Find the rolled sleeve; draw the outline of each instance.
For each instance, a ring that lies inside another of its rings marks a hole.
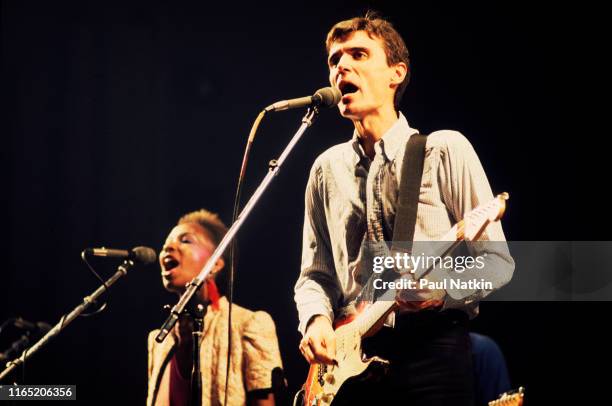
[[[243,345],[246,368],[244,377],[245,381],[246,390],[251,391],[261,389],[268,389],[272,387],[272,371],[276,368],[282,368],[282,364],[275,326],[271,316],[267,313],[262,311],[254,312],[252,318],[246,323],[243,332]]]
[[[467,213],[480,205],[488,202],[494,197],[485,172],[477,155],[469,141],[461,133],[454,131],[442,131],[431,135],[441,138],[440,165],[438,169],[438,178],[442,200],[456,221],[463,219]],[[480,269],[473,269],[460,275],[461,278],[482,279],[492,282],[493,290],[467,290],[449,289],[445,307],[460,307],[482,299],[492,292],[509,282],[512,276],[515,265],[508,248],[500,221],[489,224],[477,242],[470,242],[467,246],[470,256],[481,256],[485,265]],[[454,273],[452,277],[457,277],[458,273]]]
[[[301,270],[300,275],[294,287],[294,299],[296,303],[299,317],[299,325],[298,329],[303,335],[310,319],[316,315],[323,315],[334,321],[333,305],[341,293],[338,284],[326,221],[325,211],[321,191],[321,178],[320,167],[316,162],[311,170],[305,194],[305,207]]]

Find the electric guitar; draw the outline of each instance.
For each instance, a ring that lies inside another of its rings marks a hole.
[[[361,351],[362,338],[373,335],[381,328],[387,316],[397,308],[394,291],[390,290],[386,293],[392,296],[387,297],[383,296],[375,302],[362,307],[357,313],[345,319],[338,319],[334,324],[336,336],[336,357],[337,365],[311,364],[307,379],[301,390],[296,396],[296,402],[301,394],[304,406],[320,406],[332,404],[334,398],[345,381],[350,378],[361,374],[374,362],[384,364],[389,362],[377,357],[365,358]],[[454,225],[444,237],[439,240],[447,243],[438,243],[443,247],[438,249],[440,258],[446,257],[463,241],[473,241],[477,240],[489,224],[498,220],[503,216],[506,206],[506,201],[510,196],[506,193],[502,193],[487,203],[476,208],[468,213],[463,220]],[[415,280],[419,280],[428,274],[433,268],[415,269]]]
[[[490,401],[487,406],[522,406],[524,401],[524,390],[523,386],[518,388],[520,389],[512,391],[503,393],[497,400]]]

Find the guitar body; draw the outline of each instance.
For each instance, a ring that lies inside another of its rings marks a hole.
[[[364,359],[362,351],[362,336],[358,329],[350,322],[352,318],[338,321],[336,331],[336,355],[337,365],[311,364],[307,379],[303,387],[304,393],[303,405],[314,406],[331,405],[341,387],[347,380],[362,374],[374,363],[384,365],[389,363],[378,357]]]

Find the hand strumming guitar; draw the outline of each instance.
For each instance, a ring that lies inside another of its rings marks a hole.
[[[304,335],[300,343],[299,347],[302,354],[310,364],[316,363],[335,364],[336,342],[336,336],[331,322],[326,316],[320,315],[315,315],[309,322]]]

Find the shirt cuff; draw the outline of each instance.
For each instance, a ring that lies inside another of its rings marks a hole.
[[[298,328],[299,332],[304,336],[307,325],[314,316],[321,315],[327,317],[333,325],[334,316],[333,311],[322,304],[313,303],[301,307],[299,314],[300,322]]]

